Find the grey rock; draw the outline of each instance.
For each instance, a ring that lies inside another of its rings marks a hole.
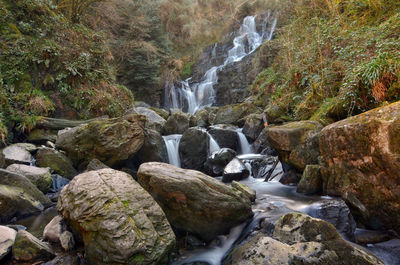
[[[234,180],[241,180],[246,178],[250,176],[250,172],[247,168],[244,163],[237,158],[234,158],[234,159],[230,161],[226,167],[224,169],[222,181],[225,182],[230,182]]]
[[[22,175],[29,179],[38,189],[44,193],[46,193],[50,190],[52,182],[52,176],[51,176],[49,168],[42,168],[20,164],[12,164],[5,169],[9,171],[17,173]]]
[[[18,262],[26,262],[43,261],[47,261],[55,257],[55,256],[49,246],[45,243],[41,241],[28,232],[23,230],[19,230],[17,234],[15,240],[12,250],[13,258]]]
[[[44,148],[39,149],[36,156],[36,165],[43,167],[47,167],[51,169],[55,173],[67,178],[71,179],[77,174],[77,170],[74,167],[71,160],[64,154],[54,149],[50,148]]]
[[[194,127],[187,130],[183,135],[180,141],[179,146],[179,152],[181,160],[181,164],[182,168],[204,171],[204,165],[208,157],[209,151],[209,141],[207,133],[204,128],[198,127]]]
[[[10,252],[14,243],[17,232],[13,229],[5,226],[0,226],[0,261]]]
[[[33,159],[30,153],[25,149],[24,148],[17,145],[11,145],[7,147],[6,147],[2,150],[1,150],[6,166],[13,164],[21,164],[30,165]]]
[[[205,169],[206,173],[212,176],[221,176],[223,173],[225,166],[237,155],[236,151],[233,150],[229,148],[221,148],[220,150],[215,152],[210,156],[208,157],[206,162],[204,166],[205,166]]]

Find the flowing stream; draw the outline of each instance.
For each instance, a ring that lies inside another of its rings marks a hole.
[[[178,167],[181,167],[181,165],[179,153],[179,144],[182,137],[182,135],[178,134],[173,134],[175,135],[163,136],[164,141],[166,145],[168,155],[169,163]]]
[[[239,140],[240,146],[240,150],[242,155],[245,154],[249,154],[253,153],[252,148],[248,141],[246,137],[242,132],[242,129],[238,129],[237,132]]]

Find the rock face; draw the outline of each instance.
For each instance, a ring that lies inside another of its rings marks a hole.
[[[24,230],[20,230],[17,234],[14,244],[12,248],[12,252],[14,260],[21,262],[47,261],[51,259],[55,256],[49,246],[38,239],[31,234]]]
[[[0,226],[0,261],[10,252],[14,243],[17,232],[15,230],[5,226]]]
[[[238,127],[227,124],[217,124],[219,125],[210,126],[209,129],[209,133],[216,141],[221,148],[228,148],[232,149],[236,151],[239,151],[240,147],[237,132]]]
[[[249,103],[241,103],[239,104],[227,105],[219,108],[213,121],[212,124],[233,124],[242,127],[244,124],[244,120],[240,120],[242,119],[248,115],[254,113],[256,113],[258,110],[253,104]]]
[[[249,198],[242,191],[232,188],[209,176],[197,171],[181,169],[168,164],[158,163],[145,163],[140,166],[138,173],[138,182],[151,194],[164,210],[171,224],[176,227],[195,234],[205,240],[208,241],[214,238],[218,235],[228,232],[230,228],[243,222],[248,218],[252,216],[251,203]]]
[[[146,120],[144,116],[131,114],[120,118],[94,121],[68,130],[61,131],[57,137],[56,146],[65,151],[76,167],[83,169],[92,159],[96,158],[111,167],[116,165],[126,160],[137,152],[142,146],[144,142],[144,136],[143,127]]]
[[[4,158],[5,163],[7,166],[13,164],[22,164],[29,165],[32,161],[32,156],[27,150],[15,144],[7,147],[2,150],[1,151]]]
[[[48,148],[40,148],[36,156],[36,164],[41,167],[49,167],[55,173],[67,178],[72,179],[77,173],[76,169],[73,167],[72,162],[67,156],[60,152],[54,149]]]
[[[166,122],[166,120],[155,112],[155,111],[148,108],[142,107],[137,107],[132,110],[132,113],[140,114],[146,116],[147,120],[145,126],[146,128],[151,129],[157,131],[161,133],[163,129]]]
[[[246,178],[249,177],[250,173],[248,169],[246,167],[244,163],[237,158],[233,158],[224,169],[222,181],[225,182],[231,182],[234,180],[238,181]]]
[[[83,242],[85,247],[85,254],[89,264],[157,264],[163,261],[175,243],[175,236],[162,210],[147,192],[128,174],[111,169],[102,169],[102,170],[86,172],[75,177],[62,191],[57,205],[59,212]]]
[[[298,170],[303,171],[306,165],[313,164],[318,164],[319,149],[318,140],[318,134],[322,128],[322,125],[314,121],[299,121],[297,122],[291,122],[284,125],[276,126],[268,126],[266,129],[266,133],[267,139],[273,148],[277,150],[282,161],[293,166]]]
[[[190,114],[181,112],[181,110],[170,115],[164,127],[164,135],[179,134],[183,134],[190,126]]]
[[[14,217],[18,218],[30,215],[42,211],[46,207],[50,205],[50,202],[41,191],[36,188],[27,178],[21,175],[1,169],[0,170],[0,222],[6,222],[10,220]]]
[[[224,169],[229,162],[236,156],[236,152],[234,150],[227,148],[221,148],[220,150],[215,152],[210,156],[208,158],[205,164],[205,168],[206,172],[207,173],[212,176],[219,176],[223,174]]]
[[[232,264],[239,265],[288,264],[323,264],[332,265],[341,264],[346,265],[361,264],[370,265],[375,264],[383,265],[384,263],[371,254],[344,241],[337,232],[334,226],[324,221],[310,217],[306,215],[298,213],[290,213],[280,218],[274,229],[273,237],[266,236],[261,233],[246,243],[235,250],[232,255]]]
[[[260,134],[263,129],[264,129],[264,124],[262,114],[251,114],[245,118],[245,123],[242,131],[245,136],[253,141],[255,141]]]
[[[321,167],[318,165],[307,165],[304,171],[300,181],[298,184],[297,188],[297,192],[310,195],[314,194],[318,194],[322,192],[322,179],[320,171]]]
[[[12,164],[6,168],[6,170],[20,174],[24,176],[30,180],[38,189],[44,193],[46,193],[50,190],[52,182],[52,176],[51,176],[49,168],[42,168],[31,166],[24,165],[20,164]]]
[[[198,127],[194,127],[187,130],[183,135],[180,141],[179,146],[179,152],[181,160],[181,164],[182,168],[204,171],[204,164],[207,159],[209,151],[209,141],[207,133],[203,128]]]
[[[327,195],[340,195],[348,201],[352,206],[353,215],[370,227],[375,228],[390,228],[400,232],[400,126],[400,101],[341,121],[327,126],[322,130],[320,138],[320,145],[322,160],[323,190]],[[358,209],[364,207],[368,210],[363,215]],[[358,206],[351,202],[357,201],[362,204]]]

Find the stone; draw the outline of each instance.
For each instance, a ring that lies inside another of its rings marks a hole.
[[[139,164],[147,162],[168,162],[167,148],[163,138],[158,131],[146,129],[145,132],[145,139],[142,148],[138,151],[137,155],[137,159],[139,162]]]
[[[199,109],[194,115],[195,123],[196,126],[202,127],[206,127],[210,125],[210,119],[209,121],[210,113],[210,108]]]
[[[179,152],[181,160],[181,164],[182,168],[204,171],[204,165],[208,157],[209,153],[209,138],[207,133],[204,128],[198,127],[194,127],[187,130],[183,135],[180,141],[179,146]]]
[[[239,140],[237,132],[237,127],[232,125],[226,124],[217,124],[219,125],[214,125],[209,127],[209,133],[215,140],[221,148],[229,148],[235,150],[236,152],[240,151],[240,147]]]
[[[223,173],[224,169],[229,162],[234,158],[235,158],[237,154],[234,150],[227,148],[221,148],[220,150],[215,152],[210,156],[208,157],[206,162],[204,166],[205,167],[205,171],[208,175],[213,176],[221,176]]]
[[[273,149],[271,145],[269,143],[266,136],[266,128],[264,128],[260,133],[256,140],[252,144],[254,152],[259,153],[261,153],[265,155],[276,156],[278,155],[275,149]]]
[[[110,169],[102,169],[95,171],[90,171],[76,176],[61,192],[57,207],[60,214],[73,231],[77,241],[83,241],[86,259],[89,264],[156,264],[165,262],[168,254],[175,245],[175,236],[162,210],[147,192],[129,175],[123,172]]]
[[[324,194],[335,196],[341,196],[352,205],[351,209],[356,219],[368,228],[375,229],[394,229],[398,234],[400,230],[400,128],[400,102],[396,102],[329,125],[322,130],[319,140],[322,166],[321,171],[323,179],[323,190]]]
[[[48,206],[51,204],[48,198],[34,185],[24,176],[16,173],[1,169],[0,170],[0,222],[9,222],[13,217],[19,218],[34,214],[44,210]]]
[[[55,257],[52,251],[48,245],[38,239],[28,232],[24,230],[20,230],[17,234],[15,240],[12,250],[13,257],[15,261],[20,262],[46,261],[50,260]]]
[[[294,169],[290,169],[289,171],[285,172],[284,173],[280,179],[279,182],[285,185],[297,185],[301,179],[302,175]]]
[[[17,173],[22,175],[29,179],[38,189],[44,193],[46,193],[50,190],[52,182],[52,176],[51,176],[49,168],[42,168],[20,164],[12,164],[5,169],[9,171]]]
[[[222,181],[225,182],[231,182],[234,180],[241,180],[246,178],[249,177],[250,173],[245,164],[237,158],[233,158],[224,169]]]
[[[232,105],[226,105],[222,107],[219,108],[213,121],[212,120],[212,124],[231,124],[236,125],[242,128],[244,124],[244,120],[240,120],[242,119],[248,115],[254,113],[258,112],[257,108],[254,104],[245,102],[247,103],[234,104]]]
[[[5,226],[0,226],[0,261],[10,252],[14,243],[17,232],[13,229]]]
[[[59,240],[62,247],[66,252],[73,250],[75,246],[75,241],[72,233],[68,231],[64,231],[60,236]]]
[[[154,130],[161,133],[163,130],[165,123],[166,125],[166,120],[158,114],[153,110],[148,108],[142,107],[136,107],[130,112],[133,113],[140,114],[146,116],[147,120],[145,124],[145,127],[149,129]]]
[[[247,186],[236,181],[232,181],[232,188],[233,188],[240,191],[244,194],[249,198],[251,202],[254,202],[256,199],[256,191],[255,191],[251,189]]]
[[[66,227],[64,222],[61,216],[57,214],[45,227],[43,233],[43,239],[52,243],[60,243],[60,238],[61,234],[65,231]]]
[[[57,130],[35,128],[29,133],[28,140],[30,142],[40,144],[44,143],[48,141],[55,142],[57,138]]]
[[[102,169],[106,168],[110,168],[108,166],[103,163],[99,160],[95,158],[96,159],[92,159],[89,163],[86,169],[86,171],[90,171]]]
[[[247,138],[252,140],[253,142],[257,139],[261,132],[264,128],[264,123],[262,114],[252,114],[245,117],[245,123],[243,127],[243,133]]]
[[[265,108],[264,113],[268,123],[271,124],[280,124],[288,121],[287,115],[287,111],[284,106],[277,104],[270,104]]]
[[[169,116],[169,117],[165,124],[163,133],[164,135],[179,134],[183,134],[190,127],[190,123],[191,115],[187,113],[184,113],[180,111],[173,113]]]
[[[77,171],[74,167],[71,160],[64,154],[54,149],[50,148],[40,148],[36,156],[36,165],[42,167],[46,167],[50,168],[53,172],[62,176],[66,178],[71,179],[76,175],[77,175]]]
[[[370,244],[375,244],[388,241],[393,239],[396,238],[395,234],[387,231],[380,231],[361,229],[357,229],[355,232],[355,237],[357,244],[365,245]]]
[[[7,166],[13,164],[21,164],[30,165],[33,159],[30,153],[25,149],[24,148],[14,144],[4,148],[1,151],[4,158],[5,164]]]
[[[297,188],[297,192],[309,195],[318,194],[322,193],[322,177],[320,171],[321,167],[318,165],[307,165],[298,184]]]
[[[250,199],[242,192],[226,185],[217,180],[198,171],[182,169],[168,164],[151,162],[147,163],[141,165],[138,172],[138,181],[153,197],[159,204],[165,212],[170,223],[175,227],[194,234],[207,241],[213,240],[216,236],[229,232],[229,229],[242,223],[253,215],[252,212]]]

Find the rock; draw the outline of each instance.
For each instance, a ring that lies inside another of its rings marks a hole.
[[[350,194],[353,198],[349,199],[359,205],[364,205],[353,211],[353,207],[350,207],[356,219],[370,228],[377,229],[394,229],[398,234],[400,230],[400,139],[400,101],[338,122],[325,127],[321,132],[319,143],[322,161],[323,190],[326,195],[342,196],[347,201]],[[364,207],[369,212],[368,216],[365,210],[360,210]]]
[[[9,222],[13,217],[19,218],[33,214],[42,211],[46,207],[50,205],[50,202],[41,191],[36,188],[27,178],[19,174],[1,169],[0,170],[0,222]]]
[[[103,163],[99,160],[95,158],[96,159],[92,159],[89,163],[86,169],[86,171],[92,171],[106,168],[110,168],[108,166]]]
[[[284,172],[284,173],[280,179],[279,182],[285,185],[294,185],[298,184],[301,179],[302,175],[295,170],[293,169],[288,170],[290,171]]]
[[[182,168],[204,171],[204,165],[208,157],[209,151],[209,141],[207,133],[204,128],[198,127],[194,127],[187,130],[183,135],[180,141],[179,146],[179,152],[181,160],[181,164]]]
[[[251,103],[239,103],[241,104],[226,105],[222,107],[219,108],[215,118],[212,122],[212,124],[232,124],[236,125],[242,128],[244,124],[244,120],[240,121],[242,119],[246,116],[253,113],[255,113],[259,110]]]
[[[323,200],[313,204],[308,208],[307,213],[312,217],[321,219],[330,223],[335,226],[335,227],[340,234],[347,239],[354,242],[355,240],[354,234],[356,229],[356,224],[350,210],[343,200],[339,199],[331,199],[327,200]]]
[[[48,141],[55,142],[57,138],[57,132],[59,131],[55,130],[41,129],[36,128],[29,133],[28,140],[30,142],[41,144],[46,142]]]
[[[284,106],[283,106],[276,104],[269,104],[264,111],[267,121],[270,124],[280,124],[289,121],[287,117],[287,111]]]
[[[52,243],[60,243],[60,238],[61,234],[66,230],[65,224],[61,216],[58,215],[52,219],[45,227],[43,233],[43,239]]]
[[[332,225],[324,221],[310,217],[306,215],[298,213],[289,213],[279,219],[274,231],[273,238],[260,233],[249,241],[235,250],[232,255],[232,264],[244,265],[273,264],[324,264],[331,265],[342,264],[346,265],[359,264],[378,264],[382,265],[385,264],[372,254],[343,240]]]
[[[13,164],[21,164],[30,165],[33,159],[31,155],[28,151],[21,147],[17,145],[11,145],[7,147],[6,147],[2,150],[1,151],[4,158],[5,164],[7,166]]]
[[[195,119],[196,126],[202,127],[206,127],[210,125],[209,116],[210,116],[209,109],[210,108],[199,109],[194,115],[194,119]]]
[[[169,113],[167,110],[154,107],[149,107],[149,109],[153,110],[155,112],[164,119],[167,120],[170,114]]]
[[[137,159],[139,162],[139,164],[147,162],[168,162],[168,157],[166,145],[160,133],[154,130],[145,129],[145,139],[144,143],[142,147],[137,154]]]
[[[277,158],[275,157],[265,157],[258,159],[254,159],[250,161],[252,176],[255,178],[265,178],[270,170],[272,170],[273,166],[275,163]]]
[[[57,253],[58,254],[57,257],[50,261],[42,264],[40,265],[83,265],[85,264],[83,258],[81,258],[75,254],[64,254],[66,253],[61,254]]]
[[[318,122],[312,121],[299,121],[297,122],[292,122],[278,126],[268,126],[266,129],[267,140],[271,145],[279,154],[281,161],[290,164],[300,171],[304,170],[306,165],[311,164],[318,164],[319,149],[318,140],[318,135],[322,127]]]
[[[214,152],[211,156],[208,157],[206,162],[204,166],[205,168],[206,173],[207,173],[212,176],[221,176],[223,173],[225,167],[232,159],[236,157],[237,153],[233,150],[228,148],[223,148],[218,151]]]
[[[245,136],[253,141],[255,141],[258,137],[263,129],[264,129],[264,125],[263,118],[262,114],[252,114],[245,117],[245,123],[243,127],[243,131],[242,131]]]
[[[266,135],[266,128],[264,128],[256,139],[253,144],[253,148],[254,152],[259,153],[263,153],[261,154],[272,156],[276,156],[278,155],[275,149],[274,150],[268,141]]]
[[[321,167],[318,165],[307,165],[299,182],[297,188],[297,192],[309,195],[318,194],[322,193],[322,179],[320,171]]]
[[[17,232],[15,230],[5,226],[0,226],[0,261],[10,252],[14,243]]]
[[[209,129],[209,134],[214,138],[221,148],[229,148],[234,150],[238,152],[240,148],[240,146],[237,131],[237,127],[232,125],[226,124],[217,124],[219,125],[210,126]]]
[[[132,113],[140,114],[146,116],[147,120],[145,126],[146,128],[154,130],[161,133],[163,129],[166,122],[167,121],[153,110],[148,108],[142,107],[137,107],[132,110]]]
[[[5,169],[8,170],[8,171],[23,175],[24,176],[30,180],[38,189],[44,193],[46,193],[50,190],[52,182],[52,176],[51,176],[49,168],[42,168],[20,164],[12,164]]]
[[[256,191],[253,190],[248,187],[247,186],[240,183],[236,181],[233,181],[231,185],[232,187],[233,188],[240,191],[246,195],[250,200],[252,202],[254,202],[256,199]]]
[[[16,146],[21,148],[32,154],[34,154],[38,149],[39,148],[35,145],[31,143],[15,143],[17,144],[13,144],[12,146]]]
[[[394,239],[396,236],[392,233],[385,231],[366,230],[364,229],[357,229],[355,233],[355,237],[357,244],[367,245],[368,244],[375,244],[388,241]]]
[[[67,223],[73,228],[77,240],[83,240],[87,262],[91,264],[157,264],[163,262],[175,243],[175,236],[162,210],[147,192],[129,175],[123,172],[110,169],[102,169],[95,171],[90,171],[76,176],[62,191],[57,206],[59,212]]]
[[[55,257],[55,256],[49,246],[35,237],[31,234],[24,230],[20,230],[17,234],[15,240],[12,250],[13,258],[18,262],[26,262],[43,261],[47,261]]]
[[[60,236],[59,241],[60,239],[60,243],[63,249],[68,252],[69,251],[73,250],[75,246],[75,241],[72,233],[68,231],[64,231]]]
[[[50,148],[40,148],[36,156],[36,165],[43,167],[49,167],[55,173],[67,178],[72,179],[77,173],[76,169],[74,168],[71,160],[67,156],[60,152],[54,149]]]
[[[242,192],[232,188],[209,176],[197,171],[178,168],[169,164],[157,163],[145,163],[140,166],[138,173],[138,181],[155,199],[163,209],[166,214],[169,221],[175,227],[195,234],[208,242],[217,236],[228,232],[230,228],[242,223],[247,219],[252,216],[251,203],[248,197]]]
[[[183,134],[190,126],[190,120],[191,116],[190,114],[179,111],[174,113],[170,115],[164,127],[164,135],[179,134]]]
[[[67,130],[59,132],[56,143],[57,148],[64,150],[77,168],[85,168],[92,159],[97,158],[108,166],[112,167],[122,163],[139,151],[144,142],[144,134],[143,127],[146,120],[144,116],[132,114],[119,118],[95,121]]]
[[[54,143],[50,141],[46,141],[45,146],[50,148],[55,149],[56,148],[55,143]]]
[[[229,163],[224,169],[222,181],[225,182],[231,182],[234,180],[241,180],[246,178],[250,176],[250,172],[247,168],[244,163],[237,158],[232,159]]]

